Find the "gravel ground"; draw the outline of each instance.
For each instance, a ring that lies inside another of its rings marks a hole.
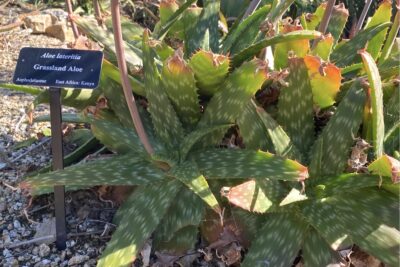
[[[102,201],[96,190],[67,193],[66,203],[67,223],[69,235],[66,251],[57,251],[52,238],[43,241],[49,233],[54,233],[54,208],[52,194],[31,199],[18,188],[18,184],[27,172],[37,170],[50,163],[50,138],[44,135],[49,129],[50,125],[46,122],[31,125],[27,123],[26,109],[32,102],[34,98],[27,94],[15,92],[0,88],[0,231],[1,235],[0,244],[0,266],[95,266],[97,260],[110,236],[109,232],[114,226],[109,223],[115,210],[110,203]],[[56,39],[42,35],[32,35],[29,30],[20,28],[0,34],[0,82],[11,82],[19,50],[23,47],[66,47],[66,44]],[[48,105],[40,105],[35,109],[34,116],[49,114]],[[14,147],[27,139],[35,141],[19,149]]]

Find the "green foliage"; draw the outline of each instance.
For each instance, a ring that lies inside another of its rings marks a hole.
[[[157,185],[151,185],[140,187],[128,198],[119,212],[123,212],[119,225],[97,265],[98,266],[129,266],[134,258],[139,252],[144,243],[148,237],[156,228],[164,214],[167,212],[175,196],[179,191],[180,187],[177,181],[170,181],[170,182]]]
[[[381,3],[379,7],[376,11],[374,15],[370,19],[366,25],[365,28],[367,29],[376,25],[386,23],[391,21],[392,5],[391,1],[390,0],[386,0]],[[371,55],[373,59],[377,59],[379,55],[379,53],[384,42],[388,29],[385,29],[379,33],[370,40],[368,42],[367,48],[367,52]]]
[[[333,7],[330,21],[328,25],[327,32],[331,34],[334,40],[334,47],[338,43],[344,29],[349,16],[349,13],[345,6],[340,4]]]
[[[200,128],[217,124],[221,124],[232,123],[239,117],[241,112],[254,94],[261,86],[268,77],[266,66],[262,61],[256,59],[249,62],[244,63],[241,67],[237,68],[233,73],[229,75],[221,86],[221,89],[213,97],[210,101],[204,113],[196,128]],[[206,142],[209,143],[216,144],[221,141],[225,133],[221,131],[211,135]]]
[[[242,112],[242,114],[238,117],[237,122],[240,130],[240,134],[243,138],[243,141],[246,148],[251,149],[260,149],[264,150],[268,147],[271,147],[269,139],[266,138],[266,133],[264,132],[264,128],[263,123],[259,117],[256,110],[256,104],[251,100],[246,106]]]
[[[289,66],[288,87],[283,89],[279,97],[278,107],[279,109],[278,120],[290,137],[295,147],[298,148],[302,155],[306,155],[313,141],[314,137],[313,104],[311,83],[308,78],[308,74],[307,69],[302,58],[291,58],[289,61]]]
[[[237,28],[232,31],[229,31],[225,39],[223,40],[221,52],[225,54],[229,52],[233,55],[252,44],[256,37],[259,31],[260,24],[264,20],[266,15],[270,10],[270,6],[268,5],[261,8],[248,17],[239,24]]]
[[[312,17],[302,15],[303,30],[293,25],[285,29],[280,19],[294,1],[263,1],[259,8],[241,22],[241,15],[229,9],[226,1],[203,1],[203,7],[192,6],[196,1],[169,1],[160,2],[160,20],[152,34],[129,21],[123,21],[126,59],[133,75],[128,77],[136,95],[141,119],[155,154],[146,154],[133,125],[123,92],[117,66],[113,65],[115,50],[111,30],[103,29],[82,18],[74,19],[84,32],[103,44],[109,61],[105,61],[100,88],[80,102],[80,107],[97,106],[94,114],[74,116],[65,118],[90,123],[93,135],[114,155],[68,167],[61,171],[40,174],[26,179],[21,186],[34,193],[48,193],[53,185],[66,184],[70,190],[98,185],[136,185],[135,191],[120,208],[114,218],[118,227],[99,261],[98,266],[129,266],[152,234],[154,249],[178,256],[193,248],[198,236],[199,224],[211,237],[206,240],[220,241],[221,219],[229,221],[229,216],[236,216],[234,232],[244,233],[248,248],[241,266],[290,266],[299,254],[305,266],[325,266],[339,261],[337,250],[354,243],[389,266],[399,266],[398,247],[400,243],[398,195],[399,163],[396,157],[399,144],[393,144],[399,133],[399,90],[381,85],[394,85],[399,70],[396,49],[392,49],[398,24],[393,25],[386,42],[383,38],[389,26],[387,0],[383,3],[370,23],[352,39],[346,42],[342,33],[349,14],[343,5],[335,6],[327,32],[331,34],[323,37],[311,50],[309,41],[322,36],[316,29],[326,9],[322,4]],[[361,125],[370,132],[376,160],[369,158],[354,146]],[[227,24],[223,15],[233,13],[238,20]],[[359,162],[359,167],[348,172],[349,160]],[[222,140],[238,137],[224,149]],[[357,53],[361,48],[372,53],[361,52],[362,64]],[[367,77],[370,90],[362,90]],[[222,34],[218,29],[219,19],[224,28]],[[298,57],[288,56],[294,49]],[[267,65],[278,67],[270,72]],[[227,207],[226,219],[221,213]],[[238,1],[244,8],[247,2]],[[175,52],[172,47],[183,47]],[[263,56],[272,61],[267,64]],[[215,193],[220,191],[224,198]]]
[[[190,59],[189,64],[195,75],[195,76],[199,90],[202,94],[213,96],[220,88],[220,86],[223,82],[228,73],[229,65],[229,58],[225,56],[221,55],[214,54],[211,52],[200,50],[194,53]]]
[[[369,40],[371,39],[379,33],[387,29],[390,25],[390,23],[382,23],[384,24],[379,24],[363,30],[352,39],[349,41],[337,47],[332,53],[330,58],[337,66],[342,67],[348,66],[357,62],[357,54],[356,52],[360,49],[364,48]]]
[[[373,59],[372,56],[365,51],[360,52],[362,58],[365,69],[368,76],[369,85],[370,103],[372,122],[372,142],[374,149],[375,157],[380,157],[383,153],[384,130],[383,105],[383,98],[382,85],[380,76],[378,68]]]
[[[353,139],[359,128],[362,121],[362,114],[365,103],[365,95],[361,87],[360,82],[356,81],[339,105],[335,115],[328,123],[321,134],[315,142],[311,155],[313,156],[310,164],[312,173],[316,177],[320,176],[340,174],[344,171],[347,165],[349,150],[354,141]],[[336,131],[335,129],[341,129],[340,131]]]
[[[202,151],[193,153],[194,159],[202,173],[209,179],[221,179],[226,177],[234,179],[244,179],[250,177],[257,179],[263,179],[267,178],[279,180],[296,181],[304,181],[308,176],[307,168],[295,161],[275,156],[271,153],[260,151],[228,149],[209,149]]]
[[[162,71],[161,80],[168,95],[171,100],[178,115],[183,124],[190,128],[194,128],[200,117],[200,109],[198,101],[198,95],[193,72],[187,65],[178,50],[176,54],[168,59],[164,63]]]
[[[248,253],[243,261],[242,266],[248,267],[255,266],[263,266],[267,265],[284,267],[291,265],[297,255],[300,248],[301,248],[303,237],[307,230],[307,223],[295,214],[289,213],[280,213],[276,214],[269,214],[268,218],[263,226],[259,231],[259,235],[255,239],[253,243],[252,248]]]

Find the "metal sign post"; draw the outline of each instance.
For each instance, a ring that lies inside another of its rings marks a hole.
[[[98,85],[103,57],[103,53],[99,51],[64,49],[32,48],[23,48],[20,52],[13,80],[15,84],[25,85],[48,86],[50,95],[50,111],[52,142],[51,144],[52,152],[52,166],[54,171],[63,169],[62,115],[61,114],[61,87],[95,89]],[[65,187],[57,184],[54,189],[56,228],[56,246],[60,251],[66,248],[67,233],[65,215]]]
[[[63,169],[63,153],[62,130],[61,100],[61,88],[52,87],[54,88],[50,88],[50,108],[51,130],[52,138],[51,143],[52,159],[52,163],[53,171]],[[56,225],[56,245],[59,250],[62,250],[66,248],[66,241],[67,237],[65,215],[65,186],[54,186],[55,209]]]

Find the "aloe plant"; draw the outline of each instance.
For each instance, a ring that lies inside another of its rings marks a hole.
[[[193,247],[202,221],[211,212],[223,221],[223,201],[216,193],[222,189],[223,196],[232,204],[231,215],[249,223],[245,225],[254,236],[242,266],[289,266],[299,255],[307,266],[324,266],[339,260],[337,249],[354,243],[390,266],[399,265],[396,250],[400,241],[398,205],[398,161],[384,149],[394,138],[386,138],[388,130],[382,120],[390,120],[390,130],[397,124],[390,115],[397,105],[395,89],[386,93],[389,103],[384,105],[380,70],[387,71],[384,80],[393,81],[396,60],[390,57],[393,39],[374,38],[373,47],[384,47],[383,59],[376,64],[368,49],[370,39],[390,27],[389,23],[371,23],[350,41],[339,40],[347,16],[342,5],[333,7],[331,20],[337,19],[340,23],[326,29],[325,36],[317,31],[319,21],[307,21],[303,26],[284,23],[279,20],[293,1],[275,1],[269,6],[262,2],[254,13],[243,19],[243,24],[232,24],[225,36],[218,31],[219,1],[204,1],[204,7],[191,6],[196,1],[188,1],[183,4],[169,0],[160,5],[162,18],[152,34],[146,29],[123,45],[120,37],[129,38],[119,26],[117,1],[113,1],[113,28],[115,45],[110,31],[88,23],[84,18],[73,18],[84,31],[106,46],[110,60],[118,61],[120,76],[111,62],[103,72],[100,90],[107,102],[107,107],[85,115],[84,120],[90,124],[94,135],[114,156],[69,167],[62,170],[29,177],[20,185],[34,194],[48,193],[54,185],[65,184],[72,189],[103,185],[136,185],[135,189],[113,218],[118,227],[99,261],[97,266],[127,266],[134,260],[147,239],[154,233],[155,249],[179,254]],[[347,173],[348,162],[360,160],[354,138],[363,138],[371,143],[370,165],[361,164],[357,170],[369,173]],[[266,107],[259,105],[259,92],[267,92],[273,87],[279,90],[278,102]],[[243,149],[220,148],[223,139],[233,132],[243,140]],[[334,113],[325,126],[315,128],[315,118],[328,109]],[[259,56],[268,46],[276,63],[268,64]],[[183,47],[175,51],[168,46],[169,38],[181,39]],[[145,106],[135,102],[138,96],[145,98]],[[271,28],[264,32],[253,30],[266,25]],[[321,19],[325,9],[321,7],[315,17]],[[269,113],[270,108],[277,108],[277,115]],[[315,39],[316,46],[309,44]],[[247,38],[238,38],[243,33]],[[254,217],[247,212],[257,213]]]

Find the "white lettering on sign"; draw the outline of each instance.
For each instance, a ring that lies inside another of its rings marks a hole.
[[[70,66],[67,70],[67,66],[66,65],[62,66],[50,65],[51,66],[45,65],[35,64],[33,67],[33,69],[38,70],[53,71],[70,72],[83,72],[83,68],[81,68],[74,66]]]
[[[79,68],[75,66],[72,66],[68,68],[68,71],[71,72],[82,72],[83,70],[83,68]]]
[[[46,83],[46,80],[42,79],[26,78],[17,78],[16,81],[21,82],[39,83]]]
[[[95,85],[93,82],[91,82],[81,81],[81,85],[84,86],[86,86],[91,87]]]
[[[46,52],[40,56],[40,58],[53,59],[65,59],[80,60],[81,58],[81,56],[76,54],[72,54],[68,55],[59,53],[56,54],[52,54],[48,52]]]

